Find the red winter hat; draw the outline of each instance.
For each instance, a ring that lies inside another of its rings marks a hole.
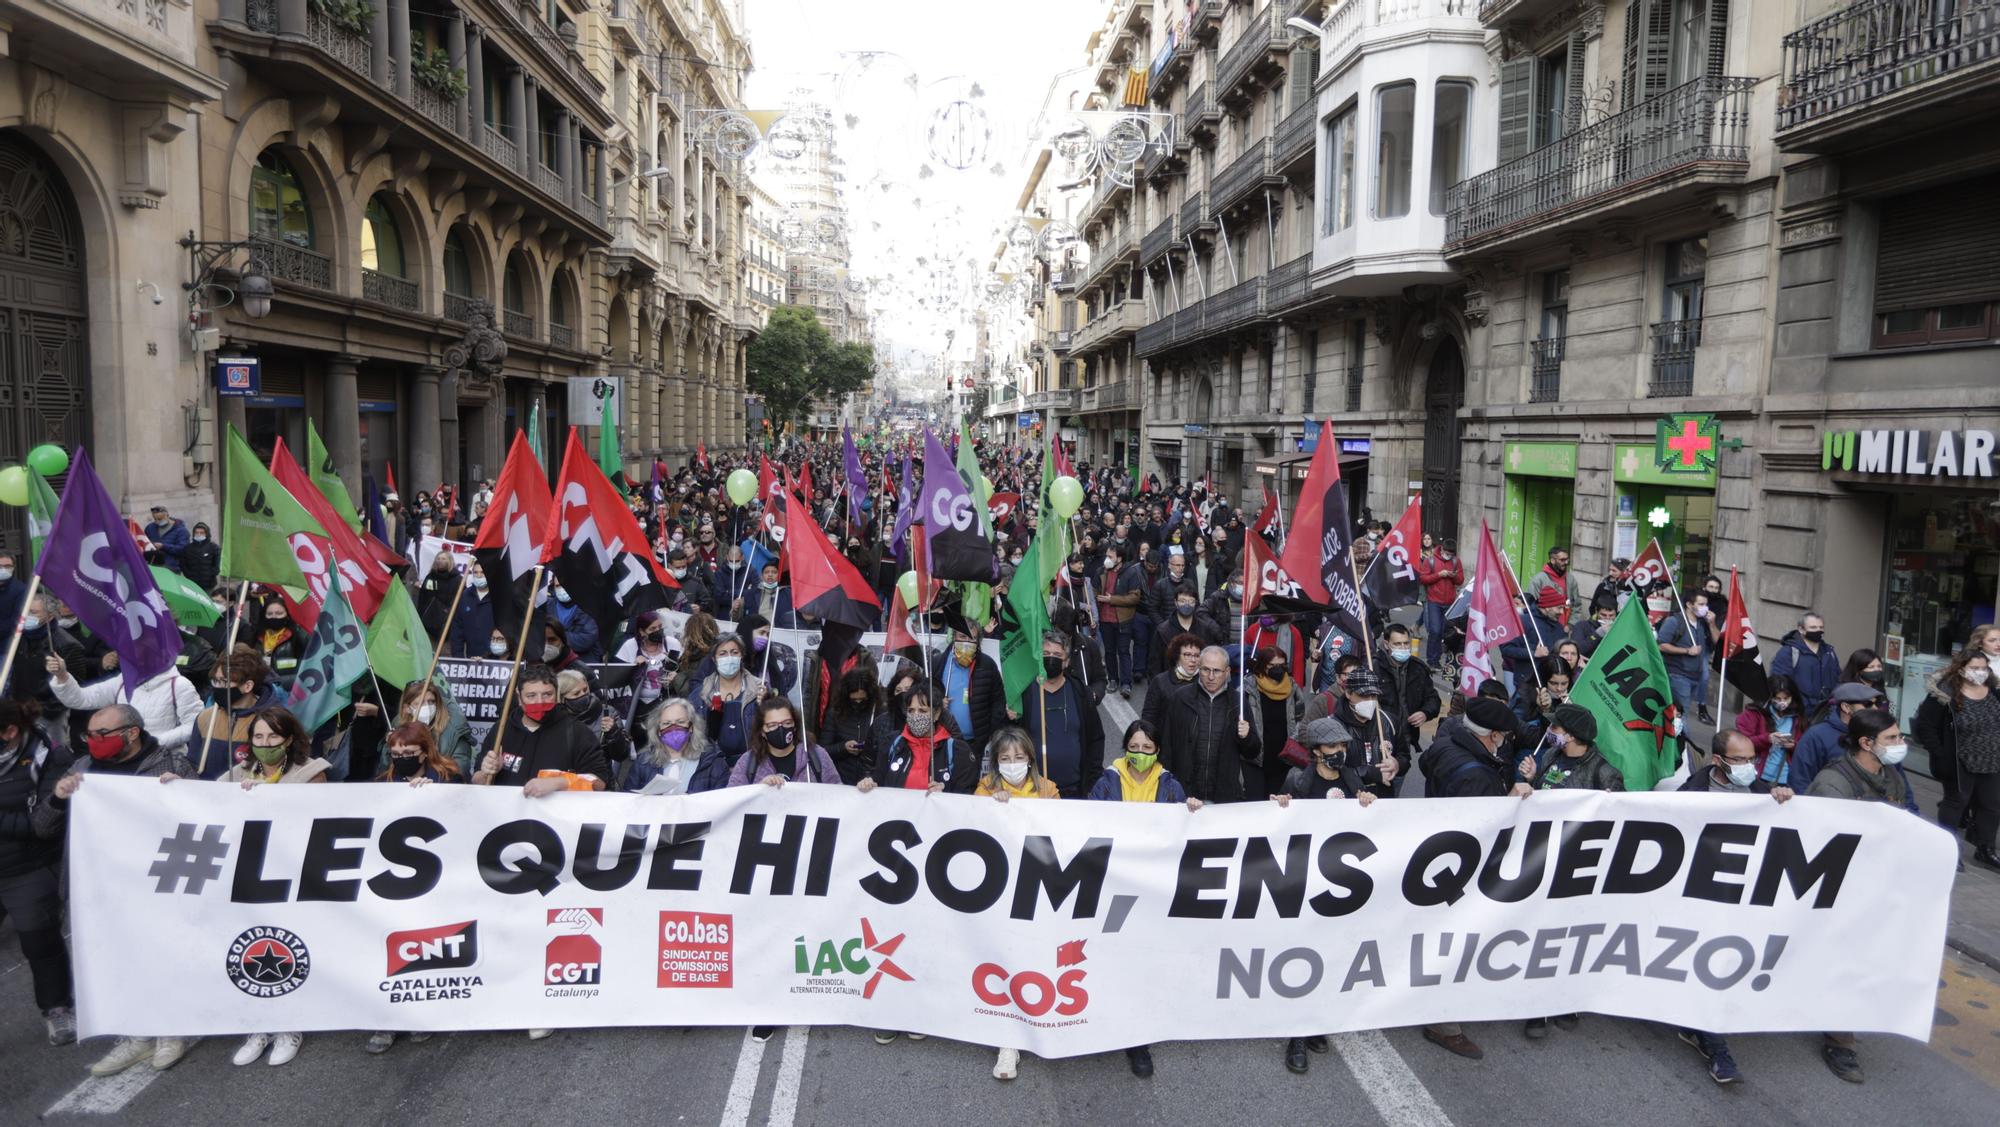
[[[1537,593],[1536,602],[1538,607],[1547,608],[1560,607],[1568,603],[1564,592],[1552,586],[1545,586]]]

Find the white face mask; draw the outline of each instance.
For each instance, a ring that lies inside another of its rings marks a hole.
[[[544,646],[543,655],[544,661],[553,662],[562,654],[562,648],[560,644],[553,643],[549,643]]]
[[[507,644],[503,641],[491,641],[489,644],[489,652],[494,656],[505,656],[507,652]]]
[[[437,715],[438,707],[435,703],[425,702],[416,709],[416,719],[421,723],[427,725],[433,723]]]
[[[487,587],[488,583],[487,579],[483,576],[476,575],[469,578],[469,583],[475,589],[483,590]]]
[[[1373,718],[1377,710],[1378,704],[1377,700],[1365,698],[1353,704],[1353,710],[1358,717],[1363,720],[1369,720]]]
[[[1894,766],[1902,762],[1906,757],[1908,746],[1905,742],[1895,744],[1878,744],[1875,750],[1878,759],[1886,766]]]
[[[1968,669],[1964,671],[1964,680],[1975,685],[1985,685],[1990,677],[1990,669]]]
[[[1747,788],[1757,778],[1757,769],[1754,763],[1746,764],[1732,764],[1728,766],[1728,776],[1734,785]]]
[[[729,655],[716,658],[716,670],[722,677],[736,677],[741,670],[742,660],[740,656]]]
[[[1001,763],[998,767],[1000,775],[1008,784],[1018,786],[1024,781],[1028,774],[1029,766],[1026,762]]]

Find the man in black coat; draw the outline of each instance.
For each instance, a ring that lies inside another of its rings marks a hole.
[[[1228,690],[1230,670],[1227,652],[1218,645],[1202,650],[1196,680],[1175,692],[1163,711],[1160,761],[1182,784],[1188,795],[1205,803],[1242,801],[1249,796],[1261,797],[1263,787],[1259,740],[1255,724],[1256,709]],[[1245,776],[1254,771],[1258,782],[1246,787]]]
[[[1332,715],[1347,729],[1351,736],[1346,746],[1344,765],[1353,770],[1377,798],[1394,797],[1399,789],[1399,780],[1409,767],[1410,745],[1404,737],[1405,726],[1390,708],[1379,678],[1365,669],[1354,669],[1346,677],[1344,689],[1334,704]]]
[[[1418,654],[1407,626],[1392,622],[1384,629],[1382,648],[1375,665],[1382,688],[1381,709],[1387,719],[1402,727],[1402,743],[1405,750],[1416,745],[1422,725],[1441,713],[1442,702],[1436,687],[1432,669]]]

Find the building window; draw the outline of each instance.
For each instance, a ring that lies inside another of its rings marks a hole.
[[[1364,363],[1367,331],[1365,321],[1357,320],[1349,322],[1347,346],[1347,366],[1345,396],[1345,410],[1352,414],[1361,410],[1364,372]]]
[[[1415,87],[1413,83],[1401,83],[1378,90],[1376,106],[1377,148],[1375,216],[1379,218],[1400,217],[1409,213],[1414,141]]]
[[[2000,276],[1991,265],[2000,254],[2000,212],[1990,204],[2000,186],[2000,176],[1988,174],[1888,199],[1881,204],[1875,277],[1873,345],[1879,349],[1994,339],[1997,329],[1994,302],[2000,302]]]
[[[1661,321],[1652,326],[1652,375],[1648,392],[1650,398],[1693,395],[1694,352],[1700,343],[1707,249],[1706,237],[1672,242],[1665,247],[1664,288]]]
[[[1580,60],[1571,60],[1566,46],[1549,55],[1542,57],[1536,71],[1532,147],[1537,148],[1557,141],[1572,131],[1567,104],[1570,69],[1573,62],[1580,66]]]
[[[253,235],[309,249],[315,244],[311,215],[298,178],[285,158],[273,150],[264,150],[253,172],[250,193],[250,230]]]
[[[503,307],[508,312],[518,314],[526,314],[524,274],[517,257],[510,256],[505,267],[503,283]]]
[[[1314,410],[1316,389],[1319,340],[1319,334],[1317,330],[1305,332],[1303,340],[1303,391],[1302,412],[1309,417]]]
[[[405,257],[399,231],[395,220],[388,207],[384,193],[376,193],[365,207],[360,250],[361,264],[364,269],[399,277],[407,277]]]
[[[1873,342],[1876,348],[1895,348],[1930,344],[1989,340],[1995,335],[1994,306],[1990,303],[1962,303],[1921,309],[1909,309],[1876,315]]]
[[[1445,215],[1447,194],[1450,187],[1465,178],[1468,156],[1469,133],[1467,129],[1472,91],[1470,82],[1446,80],[1437,83],[1431,148],[1430,209],[1434,215]]]
[[[469,256],[466,252],[459,227],[455,225],[448,234],[443,249],[444,288],[447,293],[469,296],[473,294],[473,282]]]
[[[1530,402],[1553,402],[1560,399],[1560,378],[1561,366],[1566,350],[1567,318],[1569,303],[1570,273],[1568,268],[1546,272],[1542,278],[1541,336],[1530,343],[1531,355]]]
[[[1327,202],[1324,233],[1329,234],[1348,229],[1353,223],[1355,183],[1355,110],[1351,107],[1329,120],[1325,130],[1327,161],[1325,178]]]

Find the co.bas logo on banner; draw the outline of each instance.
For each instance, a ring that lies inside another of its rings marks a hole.
[[[599,937],[603,929],[603,908],[566,908],[547,910],[547,927],[551,935],[545,951],[544,997],[553,998],[587,998],[596,996],[601,982],[602,952]]]
[[[1058,945],[1052,972],[1030,969],[1013,972],[997,963],[980,963],[972,973],[972,990],[983,1005],[975,1006],[973,1012],[984,1015],[1006,1017],[1045,1029],[1084,1024],[1088,1019],[1082,1016],[1090,1001],[1083,984],[1088,972],[1080,966],[1086,959],[1083,938]]]
[[[915,980],[891,958],[906,938],[901,933],[885,938],[878,938],[869,919],[860,919],[861,935],[842,940],[826,939],[813,946],[804,936],[795,937],[794,972],[805,980],[790,987],[792,994],[857,994],[865,999],[872,998],[885,975],[908,983]]]
[[[730,988],[733,984],[733,916],[726,914],[685,911],[662,911],[659,915],[658,987]]]
[[[244,993],[256,998],[276,998],[289,994],[304,984],[311,970],[311,956],[305,944],[298,935],[284,928],[256,925],[240,933],[228,947],[225,969],[230,982]]]
[[[470,999],[473,989],[484,984],[478,974],[451,975],[435,973],[474,967],[478,960],[477,924],[475,920],[426,928],[391,932],[386,938],[387,976],[377,988],[396,1004]]]

